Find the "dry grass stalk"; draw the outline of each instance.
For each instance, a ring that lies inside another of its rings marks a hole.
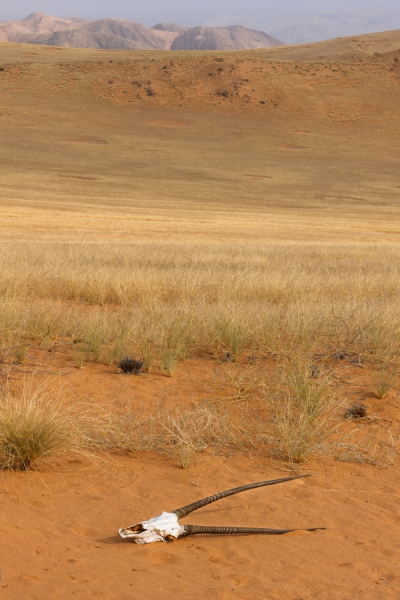
[[[385,437],[382,438],[379,425],[369,429],[368,433],[363,435],[361,440],[357,443],[335,442],[333,445],[333,451],[336,460],[344,462],[378,465],[376,466],[387,467],[398,464],[398,449],[400,442],[400,437],[398,431],[396,436],[386,424],[385,427]]]
[[[214,414],[200,405],[190,409],[182,410],[178,409],[172,410],[165,410],[158,416],[156,420],[161,430],[162,448],[170,453],[178,459],[179,466],[183,469],[188,468],[192,463],[196,455],[207,448],[214,438],[216,425],[216,419]]]

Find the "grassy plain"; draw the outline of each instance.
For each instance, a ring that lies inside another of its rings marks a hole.
[[[111,366],[125,354],[135,353],[143,357],[148,371],[156,366],[172,377],[179,362],[203,352],[226,353],[233,362],[258,353],[277,357],[279,363],[296,359],[329,361],[329,357],[340,356],[352,364],[369,359],[375,369],[396,369],[400,314],[398,309],[400,188],[398,178],[399,123],[398,90],[400,79],[398,31],[316,44],[234,53],[101,52],[2,43],[1,99],[0,116],[2,121],[0,194],[2,342],[20,363],[30,347],[51,347],[58,339],[72,345],[76,367],[101,360]]]
[[[137,456],[136,464],[114,455],[93,484],[99,499],[109,485],[115,499],[119,483],[129,473],[142,493],[134,502],[159,494],[163,471],[173,482],[181,481],[170,465],[179,463],[187,489],[203,477],[227,487],[278,469],[300,469],[299,463],[313,459],[325,475],[324,489],[312,488],[313,518],[320,517],[325,493],[341,492],[343,477],[353,493],[352,475],[365,476],[366,488],[398,498],[387,476],[372,468],[396,467],[399,438],[400,224],[399,144],[400,33],[390,32],[301,46],[232,53],[91,51],[0,43],[0,315],[1,377],[8,394],[3,413],[12,424],[21,422],[11,410],[25,373],[33,372],[40,383],[49,373],[61,375],[69,402],[78,395],[104,422],[84,438],[111,452]],[[244,561],[258,561],[246,539],[228,565],[215,555],[199,580],[198,598],[208,597],[210,583],[215,598],[260,598],[268,587],[271,597],[298,598],[299,589],[308,597],[310,577],[320,599],[336,580],[335,593],[351,597],[362,588],[365,598],[382,597],[374,589],[377,568],[394,599],[397,574],[384,562],[395,545],[382,539],[371,573],[365,574],[366,550],[351,547],[348,536],[330,535],[329,583],[314,563],[321,554],[321,543],[308,541],[307,552],[313,565],[305,579],[288,580],[285,569],[271,582],[248,567],[242,578],[229,572]],[[365,530],[364,490],[355,495],[359,510],[344,518],[345,508],[330,495],[329,513],[368,541],[382,527],[372,512]],[[87,547],[88,568],[66,577],[60,593],[57,574],[35,580],[43,595],[76,593],[87,598],[86,571],[92,571],[92,550]],[[90,583],[94,595],[129,598],[135,576],[143,584],[141,572],[116,581],[115,574],[99,588]],[[100,535],[82,506],[77,527],[68,525],[69,543],[75,548],[78,534],[90,545]],[[144,376],[117,376],[116,362],[126,354],[144,359]],[[357,554],[350,585],[330,557],[341,555],[343,547]],[[165,570],[178,559],[171,552],[154,563],[163,573],[166,589],[173,589],[173,577]],[[393,532],[398,522],[379,495],[375,508]],[[41,474],[53,494],[61,493],[44,464]],[[21,595],[32,581],[15,576],[11,585]],[[43,517],[47,530],[57,537],[54,516]],[[40,568],[58,573],[51,553]],[[362,415],[364,405],[367,417],[343,420],[346,409]],[[279,562],[289,570],[285,546],[278,548]],[[18,484],[20,474],[10,473],[7,490]],[[147,449],[167,454],[172,460],[141,453]],[[218,578],[224,568],[233,590]],[[232,475],[215,475],[225,464]],[[133,501],[132,492],[121,492],[121,499]],[[69,481],[80,499],[87,494]],[[127,506],[113,504],[122,517]],[[129,556],[119,556],[119,564],[126,566]],[[194,590],[180,587],[184,598]]]

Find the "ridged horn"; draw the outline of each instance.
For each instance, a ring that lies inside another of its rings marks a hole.
[[[171,511],[178,516],[178,521],[192,512],[214,502],[229,496],[246,491],[257,488],[281,483],[297,479],[312,476],[309,474],[302,475],[272,480],[249,484],[230,489],[202,499],[178,509]]]
[[[309,532],[326,529],[321,527],[315,528],[304,529],[298,530],[294,529],[278,530],[280,529],[258,528],[236,527],[197,526],[196,525],[185,525],[184,528],[183,538],[192,535],[205,534],[228,535],[253,534],[278,535],[298,531],[307,531]]]

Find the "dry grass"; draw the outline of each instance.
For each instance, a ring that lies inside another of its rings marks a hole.
[[[12,349],[18,362],[22,362],[26,347],[33,344],[49,347],[61,338],[74,344],[78,363],[83,366],[89,362],[103,361],[111,365],[125,355],[134,354],[143,359],[148,372],[156,361],[168,375],[173,375],[178,363],[200,349],[229,353],[232,361],[255,351],[289,357],[297,352],[331,355],[349,362],[383,364],[397,355],[400,326],[400,311],[397,300],[400,291],[399,252],[396,246],[328,246],[287,245],[277,246],[214,244],[51,244],[29,242],[25,244],[3,244],[1,249],[2,287],[0,298],[0,341]]]
[[[28,348],[72,347],[78,368],[98,361],[112,365],[124,356],[135,356],[143,362],[145,371],[155,368],[172,378],[180,362],[206,352],[218,358],[228,390],[223,398],[219,393],[206,410],[204,405],[149,414],[130,407],[114,407],[114,413],[106,416],[107,427],[98,429],[99,444],[104,448],[130,454],[142,449],[166,452],[176,457],[182,467],[188,466],[202,449],[223,447],[272,453],[292,462],[304,462],[327,448],[325,443],[342,419],[341,394],[327,374],[332,361],[344,367],[366,367],[375,374],[370,383],[378,397],[383,398],[395,384],[399,354],[400,310],[398,306],[400,252],[396,246],[345,246],[193,244],[63,244],[30,242],[23,244],[3,244],[1,258],[5,282],[0,300],[0,340],[5,349],[4,364],[21,362]],[[267,403],[260,409],[260,386],[267,381]],[[263,370],[262,360],[271,359],[278,365],[273,373]]]
[[[0,467],[5,468],[29,470],[44,458],[52,458],[59,455],[72,452],[87,453],[93,444],[93,437],[91,433],[96,424],[93,415],[80,406],[66,404],[62,396],[62,392],[54,393],[54,386],[49,387],[49,382],[36,386],[33,378],[29,381],[24,381],[20,387],[10,391],[10,387],[6,385],[2,389],[0,400]]]
[[[393,370],[393,366],[384,362],[377,371],[374,371],[371,382],[372,388],[374,392],[379,399],[383,399],[388,393],[394,385],[398,375],[396,371],[397,370]]]
[[[321,452],[322,445],[338,428],[343,407],[337,397],[337,393],[333,386],[331,378],[325,374],[316,374],[311,362],[298,356],[294,362],[286,366],[282,370],[277,392],[273,395],[269,395],[267,390],[267,399],[271,404],[273,415],[271,426],[272,431],[278,443],[278,448],[282,457],[290,462],[301,463],[305,462],[317,452]]]
[[[117,401],[112,408],[104,412],[102,425],[97,430],[96,444],[105,450],[131,456],[140,451],[153,451],[166,454],[176,460],[179,467],[185,470],[191,466],[199,454],[207,450],[211,452],[226,452],[246,451],[263,446],[264,433],[249,407],[218,404],[203,401],[186,407],[179,405],[171,409],[161,405],[155,411],[150,412],[142,407],[135,407],[133,403]]]
[[[159,435],[155,423],[154,416],[141,408],[137,409],[128,402],[116,399],[111,409],[104,409],[102,415],[102,423],[97,430],[97,435],[95,439],[96,445],[107,452],[115,452],[124,455],[133,456],[140,451],[154,451],[159,450],[160,444]]]
[[[332,362],[345,368],[373,368],[378,375],[370,384],[380,398],[389,397],[396,384],[388,374],[398,372],[400,329],[400,280],[398,156],[398,72],[386,35],[365,38],[362,51],[351,38],[304,47],[233,53],[174,53],[174,64],[164,72],[165,54],[36,49],[33,62],[23,46],[0,44],[5,68],[0,83],[2,131],[0,201],[1,224],[0,261],[0,376],[3,381],[9,368],[23,368],[35,348],[51,350],[60,346],[73,355],[79,369],[101,362],[112,367],[126,355],[143,360],[145,370],[174,377],[182,361],[207,353],[223,364],[228,392],[206,407],[202,404],[152,414],[124,404],[103,412],[104,426],[97,429],[98,444],[127,454],[150,449],[170,452],[186,467],[201,449],[212,447],[278,452],[287,459],[301,461],[316,453],[334,427],[340,393],[325,374]],[[157,96],[141,98],[131,80],[151,79]],[[260,400],[260,383],[271,380],[267,403]],[[235,372],[245,364],[255,367],[253,374]],[[215,95],[218,88],[230,90],[228,99]],[[390,37],[391,50],[397,48],[395,37]]]

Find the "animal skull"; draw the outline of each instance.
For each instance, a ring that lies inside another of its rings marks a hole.
[[[141,522],[125,529],[120,529],[119,532],[122,538],[132,538],[132,541],[138,544],[146,544],[159,541],[161,542],[172,541],[184,535],[184,527],[178,524],[178,516],[174,513],[163,512],[162,514],[146,521]]]
[[[160,515],[132,526],[118,530],[123,539],[130,538],[134,542],[138,544],[146,544],[159,541],[164,542],[172,541],[182,537],[199,534],[215,534],[224,535],[247,534],[265,534],[274,535],[288,533],[296,530],[282,530],[262,528],[228,527],[222,527],[187,525],[181,526],[178,521],[185,516],[198,509],[206,505],[231,495],[252,489],[280,483],[304,477],[308,477],[309,475],[297,476],[255,483],[231,489],[208,497],[178,509],[172,512],[164,512]],[[312,528],[305,531],[312,531],[325,528]]]

